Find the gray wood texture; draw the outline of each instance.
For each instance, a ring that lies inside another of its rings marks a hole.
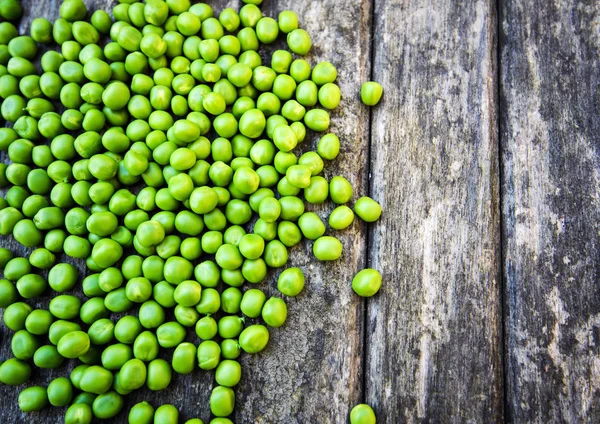
[[[384,212],[381,219],[369,232],[369,266],[382,271],[384,283],[379,294],[368,301],[366,336],[366,402],[374,407],[379,423],[418,422],[487,422],[503,420],[501,297],[498,168],[498,146],[496,120],[496,15],[494,2],[486,0],[463,2],[441,1],[425,3],[385,0],[375,3],[373,80],[380,82],[386,90],[381,104],[373,109],[371,148],[371,196],[381,202]]]
[[[506,351],[507,417],[515,422],[600,422],[600,357],[599,338],[600,316],[598,275],[600,271],[598,260],[600,240],[598,221],[599,203],[598,166],[600,91],[600,35],[598,24],[600,5],[597,1],[562,1],[558,2],[505,0],[501,2],[500,132],[502,141],[502,205],[504,253]]]

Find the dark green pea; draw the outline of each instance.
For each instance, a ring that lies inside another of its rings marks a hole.
[[[94,416],[100,419],[109,419],[114,417],[120,412],[124,405],[124,401],[122,396],[117,393],[113,391],[109,391],[100,395],[94,400],[93,404],[92,409]]]
[[[13,354],[17,359],[24,360],[29,360],[33,358],[35,352],[39,346],[39,342],[37,338],[26,330],[18,330],[13,336],[11,342],[11,349]]]
[[[19,296],[18,292],[14,284],[8,280],[2,279],[0,282],[0,308],[6,308],[14,303],[18,300]],[[31,332],[30,328],[27,330]]]
[[[25,389],[20,392],[18,399],[19,408],[24,412],[29,412],[38,411],[45,407],[48,403],[48,398],[46,388],[38,386],[34,386]]]
[[[89,300],[82,305],[81,304],[81,309],[79,312],[79,316],[83,322],[87,324],[91,324],[96,321],[103,318],[107,318],[110,312],[105,304],[105,300],[100,297],[94,297]]]
[[[29,380],[31,373],[31,367],[27,363],[15,358],[10,358],[2,363],[0,366],[0,382],[7,385],[19,385],[24,383]]]
[[[13,230],[13,238],[24,246],[29,247],[34,247],[41,244],[43,239],[43,235],[40,230],[38,230],[32,220],[27,219],[23,219],[16,223]]]
[[[33,360],[34,364],[39,368],[46,369],[53,369],[58,368],[62,365],[64,361],[64,357],[59,353],[57,348],[53,345],[45,345],[36,350]]]
[[[64,377],[60,377],[52,380],[47,388],[47,394],[49,402],[51,405],[60,407],[67,406],[71,401],[73,397],[73,387],[69,379]]]
[[[128,361],[133,358],[133,353],[131,347],[125,344],[118,343],[108,346],[103,352],[101,358],[102,366],[107,369],[112,370],[118,370]]]

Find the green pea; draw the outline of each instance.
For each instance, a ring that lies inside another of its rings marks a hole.
[[[313,69],[311,77],[312,81],[319,86],[323,85],[327,83],[333,83],[337,77],[337,70],[334,65],[329,62],[325,61],[317,64]]]
[[[210,340],[214,338],[218,332],[218,328],[217,323],[213,317],[207,315],[196,322],[195,329],[196,333],[200,339],[205,340]]]
[[[59,353],[66,358],[77,358],[87,353],[90,348],[90,338],[84,331],[73,331],[63,336],[59,341],[57,347]]]
[[[153,420],[154,416],[154,408],[148,402],[144,401],[133,405],[128,415],[128,422],[131,424],[151,424]]]
[[[199,346],[197,352],[197,357],[199,368],[206,370],[214,369],[217,367],[220,360],[220,353],[221,353],[219,344],[211,340],[207,340],[202,342]]]
[[[142,332],[143,328],[138,317],[132,316],[124,316],[116,323],[114,331],[115,338],[121,343],[130,344],[134,343],[137,336]]]
[[[64,377],[60,377],[52,380],[47,388],[47,394],[48,400],[51,405],[60,407],[67,406],[71,401],[73,397],[73,387],[69,379]]]
[[[46,388],[38,386],[34,386],[23,390],[20,393],[18,399],[19,408],[24,412],[38,411],[43,408],[48,404],[48,397],[47,393]]]
[[[139,312],[139,318],[141,325],[147,328],[156,328],[162,324],[165,320],[165,314],[164,310],[160,304],[155,301],[145,301],[141,306]],[[161,288],[164,286],[156,284],[153,289],[153,294],[156,298],[158,293],[160,295]]]
[[[337,260],[341,256],[342,252],[342,244],[337,238],[329,236],[322,236],[316,240],[313,246],[313,253],[318,260],[324,261],[328,261]]]
[[[33,359],[34,364],[39,368],[46,369],[54,369],[60,367],[64,361],[64,357],[60,354],[55,346],[51,345],[46,345],[39,348],[35,351]]]
[[[306,212],[298,219],[298,224],[303,235],[307,238],[311,240],[316,240],[324,234],[325,230],[325,226],[319,216],[314,213],[310,212]]]
[[[201,295],[201,288],[200,284],[195,281],[191,280],[183,281],[175,287],[174,297],[175,301],[180,305],[185,306],[195,306],[200,301]]]
[[[133,358],[132,348],[125,344],[114,344],[107,347],[104,350],[101,357],[102,366],[107,369],[112,370],[118,370],[128,361]]]
[[[368,197],[361,197],[356,201],[354,208],[355,213],[362,219],[366,222],[374,222],[380,218],[381,214],[381,206],[377,202],[372,199]]]
[[[57,345],[61,338],[65,335],[71,332],[76,331],[80,331],[82,327],[78,324],[73,322],[61,320],[57,320],[50,325],[48,333],[49,340],[52,344]]]
[[[90,405],[83,403],[73,403],[67,410],[65,414],[65,424],[87,424],[91,423],[93,415],[92,414],[92,408]]]
[[[285,301],[276,297],[272,297],[266,301],[262,309],[262,317],[265,323],[270,326],[276,328],[280,327],[284,324],[287,317],[287,307]]]
[[[241,353],[241,350],[237,340],[233,339],[224,339],[221,343],[220,347],[223,358],[228,359],[237,359]]]
[[[222,386],[229,387],[233,387],[238,384],[241,378],[241,367],[238,361],[230,360],[226,360],[221,361],[216,370],[215,378],[217,383]]]
[[[33,358],[35,352],[39,346],[39,342],[37,338],[26,330],[18,330],[13,336],[11,342],[11,349],[13,354],[17,359],[24,360],[29,360]]]
[[[217,312],[220,308],[220,295],[215,289],[211,288],[205,288],[202,290],[200,302],[196,305],[196,309],[199,313],[204,314],[213,314]]]
[[[378,104],[382,96],[383,92],[383,88],[380,83],[370,81],[362,84],[360,92],[362,102],[368,106],[374,106]]]
[[[376,418],[375,414],[373,410],[369,405],[365,404],[359,404],[352,408],[350,415],[350,420],[351,424],[376,424]]]
[[[173,354],[172,363],[172,367],[175,372],[185,375],[190,374],[194,370],[196,358],[197,350],[195,345],[191,343],[182,343],[178,345]]]
[[[156,333],[159,344],[161,347],[168,348],[174,347],[181,343],[185,337],[186,333],[185,329],[182,325],[177,322],[169,322],[163,324],[159,326]]]
[[[287,43],[290,49],[293,52],[299,55],[305,55],[309,52],[312,45],[311,39],[309,35],[305,30],[301,29],[295,29],[287,35]]]
[[[92,324],[88,330],[88,334],[90,341],[96,345],[104,345],[110,343],[114,338],[114,329],[115,325],[109,318],[103,318],[96,321]]]
[[[239,340],[240,347],[246,352],[252,354],[258,353],[265,349],[268,343],[269,339],[269,331],[265,326],[261,325],[251,325],[244,329],[240,335]]]
[[[262,291],[255,289],[248,289],[244,294],[241,303],[240,307],[243,314],[251,318],[256,318],[260,316],[264,304],[266,300],[266,296]]]
[[[329,188],[330,196],[333,202],[337,204],[343,204],[348,202],[352,197],[353,193],[353,189],[350,183],[345,178],[340,176],[337,176],[331,179]]]
[[[382,277],[380,273],[376,270],[367,268],[362,270],[356,274],[352,281],[352,288],[359,296],[364,297],[370,297],[376,294],[379,290],[381,286],[382,281]]]
[[[332,229],[337,230],[341,230],[346,228],[351,225],[354,220],[354,214],[350,208],[344,205],[342,205],[333,210],[329,217],[329,224]]]
[[[53,321],[53,317],[49,311],[42,309],[36,309],[31,312],[27,317],[25,321],[25,327],[30,334],[39,335],[43,335],[48,334],[49,328]],[[0,282],[6,281],[8,280],[0,280]],[[0,293],[0,298],[4,298]],[[3,306],[5,307],[9,305]]]
[[[157,391],[165,389],[170,384],[172,376],[172,371],[171,367],[168,362],[162,359],[155,359],[148,364],[147,386],[150,390]],[[155,415],[155,419],[159,416],[160,412],[158,407],[157,411],[157,415]]]
[[[46,280],[42,277],[36,274],[28,274],[18,279],[16,286],[19,293],[23,298],[28,299],[41,296],[44,292],[48,286]]]
[[[308,166],[304,165],[293,165],[288,168],[286,172],[286,176],[290,184],[296,187],[301,188],[306,188],[310,186],[311,180],[311,170]]]
[[[341,93],[339,88],[336,84],[330,83],[326,83],[320,87],[318,94],[319,103],[326,109],[335,109],[339,105],[341,97]]]
[[[61,295],[55,297],[50,301],[49,308],[50,312],[57,318],[67,320],[72,319],[79,315],[79,313],[81,306],[81,300],[75,296],[67,295]]]
[[[7,385],[19,385],[24,383],[28,381],[30,377],[31,373],[31,367],[25,362],[15,358],[10,358],[2,363],[0,366],[0,382]]]
[[[120,412],[124,405],[124,401],[122,396],[117,393],[113,391],[110,391],[99,395],[94,401],[92,407],[93,412],[95,417],[102,419],[109,419],[114,417]]]

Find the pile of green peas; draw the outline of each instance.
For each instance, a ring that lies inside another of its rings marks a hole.
[[[11,344],[13,356],[0,364],[0,383],[21,386],[29,380],[33,366],[43,369],[61,368],[71,359],[79,363],[68,376],[55,378],[47,387],[33,386],[21,390],[18,401],[23,412],[37,411],[49,405],[66,408],[65,424],[113,418],[125,407],[125,396],[144,387],[156,392],[169,386],[174,372],[187,375],[198,369],[214,371],[216,383],[209,400],[214,424],[227,424],[236,404],[234,389],[241,378],[240,353],[257,354],[267,347],[271,329],[283,326],[288,314],[286,300],[250,286],[264,282],[269,270],[287,266],[289,249],[306,239],[312,240],[315,259],[328,262],[342,257],[343,245],[333,234],[352,225],[356,215],[365,222],[375,222],[382,213],[378,202],[362,196],[349,207],[355,195],[351,183],[341,175],[328,180],[320,175],[327,161],[335,160],[340,151],[340,138],[329,132],[330,113],[342,100],[335,66],[327,61],[312,65],[304,58],[313,44],[294,11],[282,11],[276,20],[262,15],[260,0],[246,0],[239,12],[228,7],[217,14],[209,5],[185,0],[121,0],[109,14],[99,9],[90,14],[82,0],[63,0],[59,18],[52,23],[44,18],[33,19],[29,35],[19,35],[13,22],[23,14],[18,0],[0,0],[0,115],[13,126],[0,129],[0,150],[6,152],[10,164],[0,163],[0,186],[7,188],[0,202],[0,236],[11,237],[31,251],[29,257],[15,257],[12,251],[0,247],[0,267],[5,272],[0,284],[0,305],[5,326],[14,332]],[[130,408],[129,423],[177,422],[180,414],[174,405],[152,406],[145,401]],[[301,268],[289,267],[280,272],[276,286],[283,297],[296,297],[302,292],[306,281]],[[381,287],[381,274],[368,268],[357,274],[351,286],[359,296],[373,296]],[[363,102],[374,107],[383,95],[381,85],[369,81],[360,89]],[[293,152],[313,131],[320,134],[317,149],[298,156]],[[283,34],[288,48],[274,51],[266,64],[258,48],[274,43]],[[305,206],[322,204],[330,199],[336,206],[326,221]],[[34,308],[29,304],[50,293],[48,308]],[[60,49],[40,53],[39,44],[58,44]],[[171,362],[158,357],[163,350],[172,351]],[[84,276],[73,263],[86,263]],[[188,333],[195,333],[198,343],[189,342]],[[72,294],[80,286],[85,298]]]

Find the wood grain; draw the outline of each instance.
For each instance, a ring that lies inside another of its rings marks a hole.
[[[237,391],[236,423],[338,423],[347,420],[349,411],[362,397],[362,375],[361,368],[363,333],[363,303],[352,291],[350,283],[353,275],[365,266],[366,227],[357,220],[350,228],[342,232],[327,232],[338,236],[344,245],[343,257],[334,263],[318,263],[312,254],[312,243],[305,242],[290,252],[290,266],[301,266],[307,278],[306,288],[298,298],[287,299],[289,312],[287,325],[271,332],[273,337],[267,350],[257,356],[245,356],[242,360],[244,378]],[[330,131],[338,134],[342,145],[340,157],[325,165],[324,175],[328,178],[342,174],[353,184],[356,198],[367,191],[367,179],[369,112],[360,102],[358,95],[361,82],[368,79],[370,67],[370,2],[362,0],[331,0],[315,2],[301,2],[286,0],[264,2],[264,13],[275,18],[280,11],[288,9],[296,12],[300,18],[300,24],[312,37],[313,47],[307,59],[313,66],[320,61],[329,60],[338,68],[338,81],[342,94],[342,104],[332,114]],[[316,211],[325,221],[334,206],[313,207],[307,204],[307,210]],[[315,150],[318,136],[313,134],[303,143],[302,151]],[[276,273],[270,281],[269,293],[276,294]],[[285,48],[284,43],[279,43],[273,48]]]
[[[496,117],[496,20],[495,2],[487,0],[464,2],[409,2],[397,0],[375,2],[374,27],[375,38],[373,76],[384,88],[383,102],[373,110],[371,148],[371,197],[381,202],[384,212],[380,221],[369,229],[369,266],[381,270],[384,283],[379,294],[368,300],[366,336],[366,401],[374,407],[379,423],[420,422],[500,422],[503,418],[502,348],[498,170],[498,147]]]
[[[599,182],[600,108],[600,4],[596,1],[536,1],[526,2],[507,0],[501,2],[501,77],[500,81],[501,113],[503,220],[507,383],[507,417],[515,422],[600,422],[600,288],[598,284],[600,244],[598,219],[600,190]]]

